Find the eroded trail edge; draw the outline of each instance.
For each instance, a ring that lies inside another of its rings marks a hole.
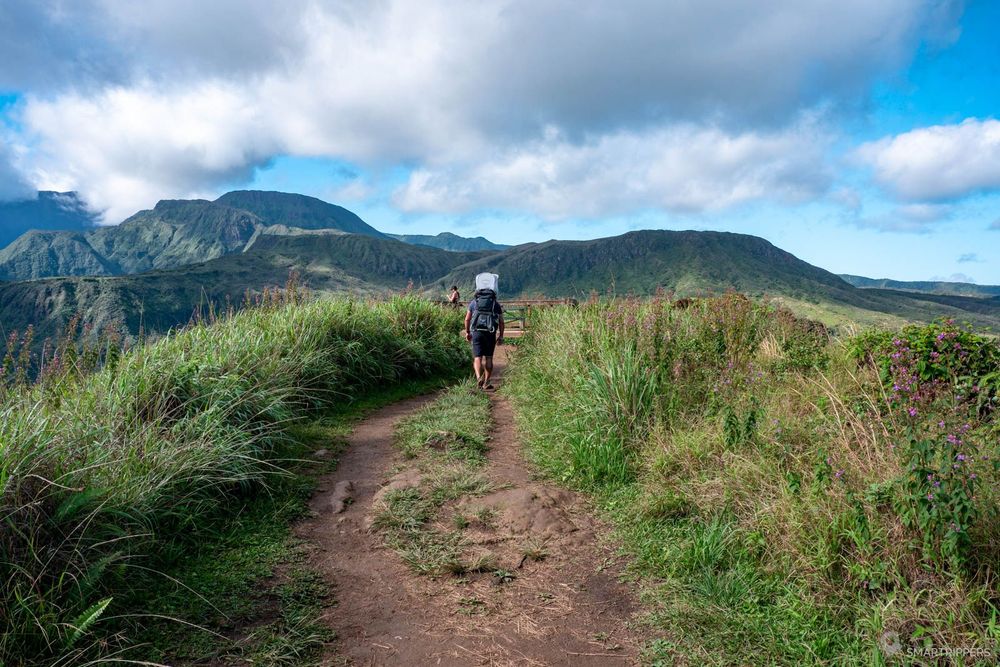
[[[490,393],[494,425],[483,473],[490,478],[493,490],[482,496],[457,500],[450,509],[460,514],[482,518],[463,528],[466,545],[489,554],[495,563],[490,570],[459,575],[421,576],[408,567],[371,527],[377,493],[390,483],[398,487],[407,483],[407,462],[394,446],[394,428],[399,420],[435,400],[433,395],[406,400],[378,411],[355,428],[337,471],[321,479],[320,488],[310,504],[316,514],[295,527],[297,535],[310,543],[312,565],[333,585],[336,601],[325,618],[338,637],[324,661],[326,665],[576,665],[638,664],[640,637],[629,627],[637,607],[631,589],[618,581],[620,566],[611,547],[601,539],[608,531],[590,515],[581,497],[554,484],[533,479],[522,457],[511,408],[503,394]],[[545,557],[538,560],[525,557],[525,545],[541,545]],[[497,377],[501,380],[508,356],[502,347],[497,357]]]

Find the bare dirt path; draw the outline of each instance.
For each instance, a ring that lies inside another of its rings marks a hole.
[[[495,554],[513,578],[499,582],[495,575],[424,577],[414,574],[369,526],[374,494],[391,478],[401,460],[393,445],[393,427],[398,420],[434,398],[409,399],[376,412],[357,427],[336,471],[322,479],[320,490],[311,503],[316,515],[297,526],[296,533],[312,545],[312,562],[333,584],[336,601],[327,617],[338,638],[323,664],[332,665],[636,665],[640,638],[627,627],[635,609],[631,591],[617,580],[618,566],[609,547],[599,539],[605,531],[587,512],[582,500],[569,491],[533,479],[522,457],[510,405],[500,393],[490,394],[495,425],[486,470],[497,490],[487,496],[463,501],[473,513],[484,508],[495,520],[468,529],[470,540]],[[353,485],[353,501],[341,514],[331,510],[348,481]],[[544,549],[545,558],[537,561],[523,557],[525,540]],[[507,357],[502,347],[496,363],[500,382]]]

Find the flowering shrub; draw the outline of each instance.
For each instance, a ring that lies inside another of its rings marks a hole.
[[[988,383],[999,358],[996,342],[956,326],[953,321],[944,321],[925,327],[909,327],[889,341],[888,350],[878,361],[883,380],[889,391],[889,405],[898,417],[904,442],[902,453],[906,467],[899,504],[904,522],[921,533],[925,558],[958,570],[968,564],[971,543],[968,530],[981,518],[982,511],[976,492],[979,474],[976,469],[985,462],[980,460],[974,426],[979,417],[990,418],[995,407],[996,387]]]
[[[958,325],[952,320],[942,320],[926,326],[910,325],[897,334],[887,331],[870,331],[856,337],[851,343],[851,352],[859,361],[873,364],[878,367],[883,382],[888,390],[898,383],[893,369],[904,352],[912,362],[910,373],[923,385],[937,381],[951,385],[955,391],[955,400],[967,404],[976,410],[981,418],[990,418],[1000,401],[1000,345],[996,340],[972,332],[968,327]]]

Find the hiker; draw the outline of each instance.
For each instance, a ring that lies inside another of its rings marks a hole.
[[[496,344],[503,344],[504,326],[503,311],[497,299],[498,275],[485,273],[476,276],[476,291],[473,299],[469,304],[465,319],[466,339],[472,343],[473,366],[477,381],[477,386],[481,389],[490,390],[494,388],[490,380],[493,369],[493,357]]]
[[[458,307],[460,303],[460,296],[459,291],[457,286],[453,285],[450,289],[451,289],[448,299],[449,304],[454,308]]]

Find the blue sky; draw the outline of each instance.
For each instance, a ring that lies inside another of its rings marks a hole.
[[[360,3],[290,0],[279,7],[263,0],[171,1],[82,0],[72,5],[14,0],[0,7],[0,197],[14,198],[38,188],[78,190],[111,224],[166,197],[213,197],[235,187],[302,192],[347,206],[384,232],[478,234],[503,243],[609,236],[640,228],[721,230],[758,235],[810,262],[836,272],[902,279],[956,278],[1000,285],[1000,3],[987,0],[837,0],[706,0],[696,5],[634,0],[615,4],[553,0],[490,0],[461,7],[444,1]]]

